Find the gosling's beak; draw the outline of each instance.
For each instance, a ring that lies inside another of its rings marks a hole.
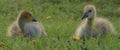
[[[37,22],[36,18],[34,16],[32,19],[33,22]]]
[[[82,19],[87,18],[88,17],[88,13],[85,13],[82,15]]]

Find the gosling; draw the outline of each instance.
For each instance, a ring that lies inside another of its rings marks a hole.
[[[107,20],[103,18],[97,17],[96,14],[96,10],[95,6],[91,5],[86,5],[84,8],[84,12],[82,18],[83,20],[79,27],[77,28],[75,32],[75,36],[74,37],[78,39],[85,37],[95,37],[104,35],[108,33],[115,34],[116,34],[116,31],[112,24]]]
[[[19,36],[30,37],[28,38],[32,39],[36,37],[46,36],[47,35],[45,31],[43,26],[41,26],[43,25],[38,22],[37,21],[35,18],[36,17],[33,17],[32,13],[28,11],[24,10],[22,10],[19,14],[17,20],[12,23],[9,27],[8,30],[8,34],[6,35],[11,36]]]

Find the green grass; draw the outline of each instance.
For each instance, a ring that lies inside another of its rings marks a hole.
[[[116,10],[119,8],[120,8],[120,1],[118,0],[82,0],[84,1],[80,0],[33,0],[0,0],[0,50],[48,50],[81,50],[81,45],[87,47],[88,50],[120,50],[120,39],[118,39],[118,38],[120,31],[120,10]],[[72,39],[73,33],[74,35],[75,30],[81,22],[81,16],[83,13],[83,9],[86,4],[92,4],[96,6],[97,10],[97,14],[100,16],[102,16],[108,19],[112,22],[116,29],[118,33],[118,35],[109,35],[105,37],[99,38],[98,38],[95,40],[86,40],[85,43],[87,44],[83,45],[81,40],[75,41]],[[10,24],[14,21],[15,21],[20,10],[27,10],[31,11],[36,18],[37,18],[37,20],[43,24],[45,28],[48,35],[48,37],[44,37],[38,38],[37,37],[36,42],[34,45],[31,41],[27,41],[25,38],[17,37],[18,38],[11,37],[7,37],[6,34],[7,29]],[[48,20],[46,18],[47,16],[51,16],[52,18]],[[99,45],[97,44],[100,43]]]

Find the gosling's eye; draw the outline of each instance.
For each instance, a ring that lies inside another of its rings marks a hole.
[[[30,13],[29,16],[32,16]]]
[[[88,10],[88,12],[92,12],[92,10]]]

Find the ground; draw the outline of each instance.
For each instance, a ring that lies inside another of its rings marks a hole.
[[[81,50],[81,47],[86,48],[89,50],[120,50],[120,38],[119,40],[120,32],[120,1],[118,0],[0,0],[0,50]],[[85,5],[89,5],[87,4],[91,4],[96,6],[97,11],[97,15],[107,19],[113,24],[117,31],[117,35],[108,35],[105,37],[99,37],[96,39],[92,38],[88,40],[85,41],[85,45],[81,44],[84,42],[82,40],[74,41],[72,38],[72,37],[74,34],[76,28],[78,27],[82,20],[81,21],[81,17],[83,13],[83,9]],[[14,21],[15,21],[20,10],[27,10],[32,12],[35,17],[36,17],[39,22],[43,24],[48,35],[47,37],[36,38],[36,39],[31,41],[24,39],[26,38],[16,37],[7,37],[6,34],[8,26]]]

